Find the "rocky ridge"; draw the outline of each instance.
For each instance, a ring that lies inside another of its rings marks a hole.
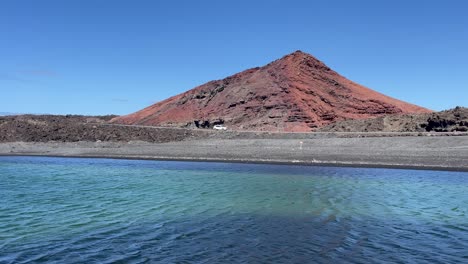
[[[456,108],[439,112],[420,114],[392,115],[369,119],[359,120],[349,120],[333,123],[318,130],[322,132],[468,132],[468,108],[464,107],[456,107]]]
[[[16,116],[8,116],[0,117],[0,142],[48,142],[52,141],[61,142],[77,142],[81,141],[94,142],[101,142],[109,141],[118,142],[141,141],[159,143],[178,141],[193,138],[204,137],[207,132],[184,129],[177,129],[165,128],[165,129],[108,125],[108,121],[116,116],[97,116],[63,115],[20,115]]]

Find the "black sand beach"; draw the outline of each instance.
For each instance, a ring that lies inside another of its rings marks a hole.
[[[163,143],[150,143],[141,141],[119,142],[12,142],[0,143],[0,155],[28,155],[78,157],[93,157],[143,159],[207,161],[261,163],[271,163],[315,165],[353,166],[403,168],[468,171],[468,135],[457,136],[382,136],[364,137],[356,135],[352,137],[345,137],[325,134],[316,138],[301,138],[229,139],[211,138]]]

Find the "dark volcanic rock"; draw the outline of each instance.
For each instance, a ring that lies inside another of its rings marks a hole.
[[[130,115],[118,117],[112,120],[113,123],[164,126],[193,127],[204,123],[206,127],[210,127],[218,120],[222,120],[229,128],[237,130],[290,131],[300,132],[310,131],[334,122],[347,119],[362,119],[391,114],[420,113],[428,113],[430,110],[394,99],[355,83],[343,77],[312,56],[301,51],[297,51],[265,66],[247,70],[221,80],[212,81],[181,94],[162,101]]]
[[[468,131],[468,108],[461,107],[457,107],[451,110],[444,111],[432,114],[427,120],[427,124],[423,127],[428,131],[444,132],[463,131]]]
[[[89,141],[93,142],[100,141],[142,141],[158,143],[175,141],[179,141],[196,137],[204,137],[203,131],[190,130],[186,129],[175,129],[167,128],[161,129],[155,128],[133,127],[110,125],[107,124],[109,120],[116,116],[103,116],[99,117],[79,116],[70,115],[66,116],[52,115],[22,115],[18,116],[10,116],[0,117],[0,142],[47,142],[51,141],[68,142]]]
[[[360,120],[348,120],[334,123],[319,129],[323,132],[454,132],[458,131],[463,132],[468,131],[468,108],[462,107],[457,107],[453,109],[439,112],[422,114],[390,115],[376,118]]]

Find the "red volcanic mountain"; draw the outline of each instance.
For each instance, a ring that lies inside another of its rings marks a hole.
[[[419,113],[431,112],[430,110],[389,97],[353,82],[343,77],[309,54],[297,51],[265,66],[247,70],[223,79],[209,82],[186,92],[164,100],[132,114],[115,118],[111,122],[125,124],[189,127],[208,127],[214,124],[224,124],[234,130],[292,131],[300,132],[310,131],[336,121],[348,119],[361,119],[390,114]]]

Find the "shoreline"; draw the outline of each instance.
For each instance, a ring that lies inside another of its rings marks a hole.
[[[62,157],[126,159],[180,161],[247,163],[317,166],[356,167],[458,171],[468,171],[468,136],[459,136],[455,137],[374,137],[340,138],[294,139],[210,139],[160,143],[151,143],[139,141],[123,142],[48,142],[44,143],[36,142],[18,142],[0,143],[0,156],[39,156]]]
[[[355,168],[366,168],[389,169],[414,170],[448,171],[459,172],[468,172],[468,168],[462,167],[446,167],[419,165],[388,164],[368,163],[356,163],[317,161],[313,162],[296,160],[279,160],[257,159],[240,160],[234,159],[218,159],[212,158],[208,159],[204,158],[186,157],[176,157],[178,158],[151,156],[153,157],[141,156],[125,156],[103,155],[98,156],[78,155],[58,155],[36,154],[30,154],[26,153],[22,154],[5,154],[1,153],[0,157],[49,157],[53,158],[102,159],[131,160],[165,161],[182,162],[202,162],[215,163],[252,164],[302,166],[334,167]]]

